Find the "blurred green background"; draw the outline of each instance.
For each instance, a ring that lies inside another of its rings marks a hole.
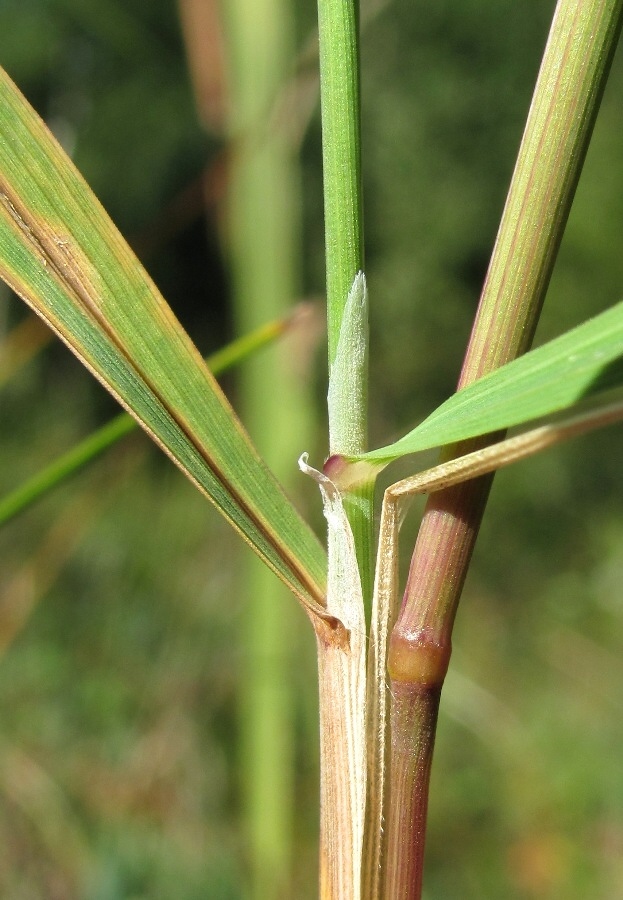
[[[0,896],[20,900],[226,900],[253,896],[243,768],[247,765],[240,697],[249,670],[244,641],[246,600],[241,571],[248,551],[145,437],[138,433],[0,531]],[[623,897],[623,526],[620,491],[623,429],[615,426],[498,475],[457,622],[452,666],[443,697],[432,785],[425,898],[612,899]],[[363,5],[362,80],[367,271],[372,300],[371,427],[373,445],[397,436],[449,394],[457,378],[554,4],[471,1],[422,5],[396,0]],[[201,125],[190,83],[178,8],[172,0],[0,0],[0,62],[46,119],[145,264],[203,353],[218,348],[234,335],[233,282],[223,225],[228,151],[239,135],[225,125],[218,95]],[[616,59],[537,337],[542,342],[621,298],[623,282],[623,129],[621,125],[622,62]],[[55,341],[9,377],[0,392],[0,497],[114,414],[115,404]],[[315,663],[311,628],[296,609],[287,637],[293,784],[291,876],[282,897],[312,898],[316,895],[317,757]],[[314,102],[313,5],[293,0],[297,51],[288,116],[301,136],[299,181],[302,201],[298,298],[322,296],[324,280],[319,115]],[[307,373],[317,423],[302,445],[319,461],[325,451],[322,338]],[[5,289],[0,295],[0,338],[5,339],[28,313]],[[301,484],[301,502],[322,530],[317,498]],[[405,527],[404,563],[418,522],[416,507]],[[239,379],[234,372],[223,382],[235,405],[240,397]]]

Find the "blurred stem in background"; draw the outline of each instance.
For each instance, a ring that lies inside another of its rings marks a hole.
[[[59,456],[0,498],[0,527],[12,519],[102,454],[123,438],[138,429],[138,423],[126,412],[119,414]],[[265,324],[248,335],[243,335],[209,356],[206,361],[215,376],[223,373],[266,345],[283,335],[286,330],[306,317],[306,305],[300,305],[291,315]],[[52,334],[42,322],[43,333],[34,327],[40,320],[28,317],[14,329],[4,342],[0,343],[0,388],[2,384],[2,372],[10,373],[37,353],[40,348],[46,345]]]
[[[214,125],[222,116],[232,149],[228,179],[225,220],[237,331],[244,331],[288,309],[297,295],[299,244],[299,192],[297,164],[275,99],[288,76],[294,55],[293,24],[289,0],[230,0],[224,16],[230,92],[223,90],[223,69],[212,69],[201,58],[216,51],[216,59],[225,55],[213,29],[220,28],[215,4],[197,4],[189,0],[181,5],[202,121]],[[247,554],[239,581],[245,634],[242,641],[245,670],[241,678],[240,715],[243,793],[248,829],[251,897],[261,900],[292,897],[291,874],[293,807],[293,727],[291,674],[296,644],[297,613],[288,594],[265,567]],[[301,389],[300,352],[294,355],[292,342],[287,340],[244,366],[240,382],[240,414],[263,456],[289,490],[300,476],[295,462],[308,443],[310,412]]]

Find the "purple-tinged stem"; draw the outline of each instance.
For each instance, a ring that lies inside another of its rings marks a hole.
[[[413,558],[405,596],[418,598],[408,618],[401,615],[391,635],[388,665],[391,697],[390,796],[388,807],[385,897],[389,900],[419,900],[421,895],[429,783],[440,694],[451,655],[451,633],[457,599],[461,592],[491,481],[490,475],[432,495]]]
[[[395,683],[393,687],[398,702],[392,705],[391,718],[392,737],[390,750],[393,765],[401,780],[395,785],[399,795],[411,797],[411,804],[390,804],[388,814],[388,827],[400,836],[400,841],[391,843],[386,858],[386,895],[393,897],[404,897],[419,896],[422,888],[423,860],[428,802],[429,781],[441,688],[433,689],[420,688],[408,683]],[[417,728],[413,729],[413,723],[417,723]],[[417,852],[412,852],[412,848],[417,848]]]
[[[523,353],[530,345],[573,197],[621,23],[622,0],[559,0],[551,29],[509,193],[460,380],[459,388]],[[451,651],[451,634],[456,611],[493,477],[485,476],[436,493],[429,498],[413,556],[402,608],[390,640],[388,659],[391,702],[391,740],[386,869],[384,900],[420,900],[429,778],[439,697]],[[445,460],[478,448],[477,441],[446,449]]]

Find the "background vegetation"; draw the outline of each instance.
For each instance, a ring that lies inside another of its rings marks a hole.
[[[237,578],[244,547],[178,473],[138,434],[0,532],[0,894],[17,899],[244,898],[248,882],[237,701],[245,661],[240,640],[246,606]],[[426,896],[430,900],[464,898],[612,898],[623,895],[623,772],[620,763],[623,662],[623,525],[619,487],[623,432],[614,427],[498,475],[455,631],[453,665],[444,691],[432,786]],[[554,3],[467,0],[455,9],[441,2],[426,10],[396,0],[364,9],[363,80],[367,268],[372,300],[372,440],[375,445],[405,430],[453,390],[495,232]],[[224,143],[197,123],[176,7],[172,1],[3,0],[0,10],[0,61],[53,128],[115,220],[144,258],[152,275],[203,352],[220,347],[231,335],[230,289],[217,202],[204,211],[200,177],[208,166],[215,202],[225,188]],[[544,341],[621,298],[623,282],[623,131],[620,116],[623,65],[616,60],[536,341]],[[0,496],[110,416],[115,405],[63,348],[52,343],[2,385],[0,397]],[[294,897],[312,898],[316,890],[315,836],[317,795],[314,656],[311,631],[301,617],[291,675],[295,697],[296,792]],[[324,278],[319,124],[316,110],[303,142],[303,295],[321,296]],[[319,427],[313,453],[324,453],[324,353],[320,347],[314,378]],[[26,316],[25,307],[4,293],[0,296],[0,332],[6,337]],[[296,0],[299,47],[307,48],[314,26],[314,9]],[[225,385],[236,399],[235,374]],[[415,532],[415,509],[404,540]]]

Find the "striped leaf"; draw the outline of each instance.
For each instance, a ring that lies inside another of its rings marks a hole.
[[[5,73],[0,74],[0,276],[37,312],[195,484],[210,499],[253,548],[310,610],[324,616],[325,554],[310,528],[299,515],[259,456],[199,354],[150,279],[76,169]]]

